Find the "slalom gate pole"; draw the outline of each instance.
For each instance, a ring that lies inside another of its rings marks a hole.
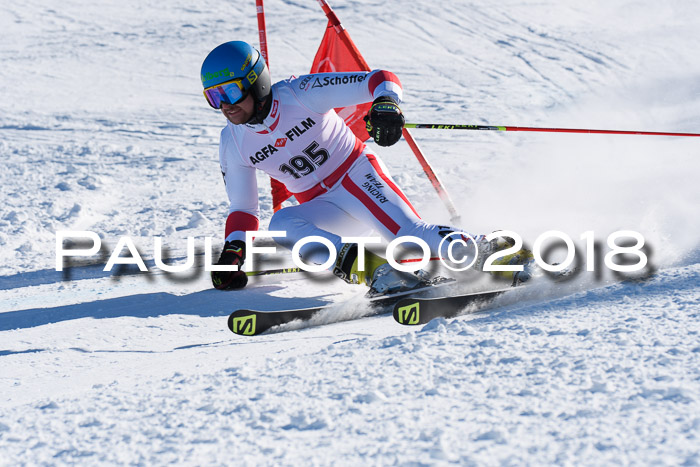
[[[305,272],[304,270],[298,267],[294,267],[292,268],[283,268],[266,270],[254,271],[250,271],[246,272],[246,276],[261,276],[272,275],[285,274]],[[396,261],[400,264],[419,262],[423,259],[419,258],[412,258]],[[428,260],[434,261],[441,259],[437,257],[432,257]]]
[[[426,175],[450,214],[452,223],[458,226],[461,222],[460,217],[451,198],[413,137],[405,126],[402,133]],[[371,69],[353,42],[326,0],[317,0],[334,29],[355,59],[361,64],[365,71],[371,71]]]
[[[256,0],[256,7],[258,26],[259,33],[260,51],[266,63],[269,68],[269,61],[267,45],[266,34],[266,30],[264,9],[263,0]]]
[[[405,126],[402,132],[404,138],[411,148],[418,161],[443,203],[446,207],[450,215],[451,222],[458,227],[461,223],[461,218],[456,209],[449,195],[429,163],[413,137]]]
[[[700,134],[696,133],[663,132],[649,131],[606,130],[586,129],[548,128],[505,126],[477,125],[453,124],[435,124],[413,123],[406,123],[403,128],[428,129],[457,130],[492,131],[533,132],[577,133],[594,134],[629,135],[667,136],[686,137],[700,137]]]
[[[270,66],[269,56],[267,47],[266,30],[265,17],[263,0],[256,0],[256,7],[258,27],[260,48],[260,52],[269,69]],[[277,199],[276,193],[284,193],[286,190],[280,182],[274,179],[270,178],[270,183],[273,200],[273,213],[281,209],[283,203],[286,198],[282,200]]]

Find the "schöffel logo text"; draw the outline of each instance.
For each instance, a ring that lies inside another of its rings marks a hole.
[[[312,87],[313,88],[336,85],[343,84],[357,83],[361,82],[365,79],[365,75],[344,75],[342,76],[336,76],[332,77],[326,76],[321,80],[320,78],[316,78]]]

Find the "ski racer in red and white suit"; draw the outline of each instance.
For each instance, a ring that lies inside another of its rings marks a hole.
[[[401,85],[395,74],[382,70],[368,72],[330,73],[307,75],[278,82],[272,86],[270,112],[261,124],[234,125],[230,121],[221,133],[220,162],[230,203],[229,214],[226,224],[226,242],[245,241],[245,232],[258,230],[258,193],[255,170],[259,169],[283,183],[301,204],[284,208],[274,214],[269,225],[270,230],[286,231],[286,237],[275,239],[279,244],[290,249],[299,240],[308,236],[321,236],[331,241],[339,252],[343,247],[342,236],[357,231],[358,224],[375,231],[388,241],[400,236],[415,236],[423,239],[436,255],[446,227],[425,223],[389,174],[382,161],[357,138],[333,109],[373,101],[385,95],[400,103],[402,95]],[[299,251],[305,263],[324,264],[328,259],[328,250],[310,242]]]
[[[314,236],[320,237],[328,244],[321,247],[315,243],[307,243],[298,252],[305,263],[330,264],[332,272],[347,282],[369,284],[372,292],[382,293],[413,288],[423,283],[421,273],[412,274],[392,268],[385,259],[358,246],[360,240],[347,238],[376,231],[387,241],[406,236],[416,237],[427,245],[433,255],[445,256],[455,244],[460,248],[457,257],[468,261],[483,258],[504,243],[472,236],[473,243],[455,241],[451,236],[457,229],[425,223],[391,177],[383,163],[353,133],[333,109],[372,102],[366,121],[369,134],[379,146],[391,146],[400,139],[405,121],[399,105],[402,95],[401,83],[393,73],[384,71],[311,74],[272,84],[267,66],[260,52],[246,42],[232,41],[219,45],[209,53],[202,64],[201,75],[204,96],[211,107],[220,111],[229,122],[221,133],[220,160],[230,204],[225,243],[217,265],[240,267],[212,271],[212,283],[218,289],[227,290],[241,288],[247,284],[247,275],[240,269],[246,258],[246,232],[257,231],[259,226],[256,169],[261,170],[287,187],[301,204],[280,209],[270,220],[270,230],[286,232],[286,237],[275,239],[280,245],[291,249],[299,240]],[[510,264],[522,264],[532,256],[526,249],[502,258]],[[330,258],[328,245],[338,251],[337,258]]]

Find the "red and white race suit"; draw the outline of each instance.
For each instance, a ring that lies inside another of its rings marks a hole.
[[[435,255],[446,230],[456,229],[424,223],[408,200],[389,175],[384,165],[351,131],[333,109],[372,101],[381,96],[389,96],[400,102],[403,93],[398,78],[390,72],[377,70],[370,72],[327,73],[306,75],[273,84],[271,110],[261,125],[227,125],[221,132],[220,161],[230,205],[226,228],[226,240],[245,240],[245,231],[258,230],[258,195],[255,170],[259,169],[282,182],[301,204],[284,208],[275,213],[270,222],[269,230],[286,231],[287,237],[275,239],[281,245],[290,249],[298,240],[311,235],[321,236],[331,241],[339,252],[342,244],[341,236],[367,234],[373,230],[389,241],[399,236],[411,235],[424,239]],[[324,264],[328,258],[328,250],[308,243],[300,252],[303,260],[308,263]]]

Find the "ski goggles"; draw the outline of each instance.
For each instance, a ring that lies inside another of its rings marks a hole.
[[[216,109],[220,109],[222,103],[232,104],[236,104],[243,100],[247,96],[248,92],[243,85],[243,78],[237,78],[230,81],[217,85],[206,88],[203,92],[206,99],[210,106]]]

